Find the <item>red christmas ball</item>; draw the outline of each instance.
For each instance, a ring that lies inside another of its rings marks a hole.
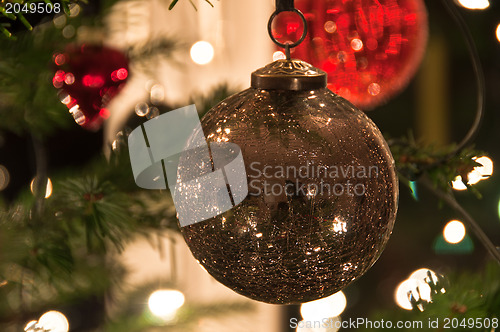
[[[59,94],[62,103],[66,104],[77,123],[85,129],[94,130],[99,129],[105,119],[109,116],[109,112],[106,108],[107,104],[112,100],[124,85],[128,77],[128,59],[122,52],[104,46],[83,44],[83,45],[69,45],[65,52],[54,54],[54,60],[57,70],[53,78],[53,85],[60,90]]]
[[[309,32],[304,42],[292,51],[292,56],[308,62],[328,73],[328,87],[334,92],[347,99],[360,108],[366,110],[376,107],[404,89],[413,76],[423,57],[427,40],[428,30],[427,14],[423,0],[295,0],[296,8],[303,12],[308,23]],[[297,14],[279,15],[273,26],[273,32],[280,41],[297,41],[303,31]]]

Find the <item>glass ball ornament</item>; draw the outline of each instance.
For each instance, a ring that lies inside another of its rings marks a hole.
[[[426,47],[428,32],[427,12],[423,0],[295,0],[295,6],[305,15],[309,28],[309,32],[303,43],[291,51],[293,56],[304,60],[328,73],[328,87],[334,92],[347,99],[363,110],[370,110],[382,104],[403,90],[414,75],[423,58]],[[276,21],[273,29],[276,36],[283,40],[297,40],[302,30],[297,15],[281,15]]]
[[[53,86],[59,90],[58,94],[61,102],[67,106],[76,123],[86,129],[93,131],[98,130],[106,119],[110,116],[109,111],[106,107],[125,85],[128,79],[129,71],[129,60],[123,52],[101,45],[85,44],[79,45],[69,44],[64,53],[54,53],[54,61],[56,69],[53,79]]]
[[[259,301],[277,304],[285,304],[307,302],[334,294],[365,273],[380,256],[391,234],[395,220],[398,202],[398,182],[392,155],[380,131],[368,117],[346,100],[330,91],[326,86],[326,74],[306,63],[298,60],[279,60],[252,73],[252,87],[226,99],[211,109],[202,119],[202,126],[208,142],[229,142],[237,144],[241,149],[245,165],[249,193],[245,200],[234,208],[216,217],[180,228],[182,233],[194,257],[215,279],[240,294]]]

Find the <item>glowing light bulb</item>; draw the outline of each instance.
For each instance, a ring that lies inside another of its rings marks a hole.
[[[453,189],[461,191],[467,189],[467,187],[464,183],[461,176],[457,176],[453,182],[452,180],[452,185]]]
[[[500,24],[498,24],[496,31],[496,36],[498,41],[500,42]]]
[[[53,187],[50,178],[47,178],[47,182],[46,189],[45,198],[49,198],[52,194]],[[38,180],[36,176],[31,182],[30,187],[32,193],[34,194],[36,189]]]
[[[27,323],[24,329],[25,332],[29,332],[36,331],[37,326],[38,322],[36,321],[31,321]]]
[[[61,313],[57,311],[50,311],[42,315],[39,320],[37,326],[38,327],[42,328],[51,332],[69,332],[69,324],[67,318]]]
[[[398,306],[406,310],[412,310],[412,305],[410,301],[409,297],[410,293],[417,301],[421,299],[427,302],[431,302],[431,289],[429,285],[421,280],[413,279],[407,279],[399,284],[396,289],[395,296],[395,300]]]
[[[463,7],[469,9],[475,9],[482,10],[488,8],[490,4],[489,1],[490,0],[458,0],[458,3]]]
[[[156,316],[165,320],[173,319],[178,309],[183,305],[185,301],[185,297],[180,291],[174,290],[159,290],[152,293],[149,298],[148,303],[149,308],[152,313]]]
[[[320,320],[327,318],[336,317],[343,313],[347,303],[346,298],[343,292],[340,291],[330,296],[322,299],[321,299],[301,304],[301,309],[300,309],[302,317],[306,321],[311,321]]]
[[[286,56],[284,52],[280,51],[277,51],[273,53],[273,61],[282,60],[286,59]]]
[[[408,279],[412,279],[424,281],[424,282],[429,279],[428,273],[430,273],[431,277],[434,281],[437,280],[437,274],[433,271],[427,268],[422,268],[413,272]],[[433,280],[428,280],[431,281]]]
[[[210,63],[213,60],[214,56],[214,49],[212,45],[208,42],[204,41],[198,41],[191,47],[190,54],[192,59],[196,64],[203,65]]]
[[[480,157],[476,157],[472,159],[483,166],[475,166],[473,172],[477,172],[481,178],[480,180],[485,179],[489,177],[493,174],[493,171],[494,167],[493,162],[489,157],[484,156]],[[470,182],[470,177],[469,180]]]
[[[6,167],[2,165],[0,165],[0,191],[4,190],[9,184],[10,180],[10,175]]]
[[[475,157],[472,159],[483,166],[478,166],[474,167],[472,171],[467,175],[467,183],[470,185],[476,184],[480,181],[489,178],[493,173],[494,166],[493,161],[489,158],[485,156],[481,157]],[[457,176],[452,183],[452,187],[456,190],[466,190],[467,188],[461,176]]]
[[[446,242],[453,244],[455,244],[461,242],[464,238],[466,234],[466,230],[464,224],[461,222],[457,220],[453,220],[449,222],[448,222],[444,228],[443,233],[444,238]]]

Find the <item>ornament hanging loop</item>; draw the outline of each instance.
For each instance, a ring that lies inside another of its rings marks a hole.
[[[268,32],[271,39],[274,43],[280,47],[285,49],[286,57],[287,60],[291,60],[290,49],[296,47],[302,43],[307,35],[308,27],[306,19],[302,12],[295,8],[294,4],[294,0],[276,0],[276,10],[271,16],[268,23]],[[300,18],[303,24],[304,29],[302,34],[299,40],[293,43],[282,43],[277,40],[274,36],[272,30],[272,24],[277,15],[283,12],[293,12],[297,14]]]

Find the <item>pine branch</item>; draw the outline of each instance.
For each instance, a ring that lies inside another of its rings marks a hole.
[[[87,1],[79,0],[61,0],[57,1],[45,0],[9,0],[11,1],[2,0],[0,3],[0,16],[9,20],[3,23],[9,26],[2,26],[2,33],[10,39],[16,39],[8,29],[13,23],[20,22],[29,31],[33,31],[33,25],[29,22],[36,17],[45,16],[50,16],[54,14],[63,13],[69,16],[70,10],[69,5],[80,2],[88,3]],[[36,5],[41,2],[46,5],[40,8]],[[50,6],[50,10],[45,11],[48,7],[45,6]],[[11,24],[7,22],[11,20]],[[44,12],[41,11],[42,8]]]
[[[175,7],[179,0],[172,0],[172,2],[170,4],[168,9],[171,10]],[[197,8],[193,2],[192,0],[189,0],[191,4],[194,8],[196,11],[197,9]],[[210,0],[205,0],[211,7],[215,7],[214,6],[211,2]]]
[[[489,263],[480,273],[474,272],[451,273],[441,280],[441,285],[444,285],[445,293],[431,284],[432,294],[432,302],[420,301],[412,301],[415,310],[409,311],[399,309],[379,311],[369,318],[373,321],[382,319],[394,323],[398,321],[423,321],[423,331],[444,331],[444,318],[453,319],[459,323],[453,326],[453,331],[492,331],[492,319],[499,323],[498,311],[500,313],[500,266],[495,263]],[[477,320],[490,322],[489,328],[480,328]],[[438,319],[439,326],[429,327],[429,320],[434,321]],[[409,328],[405,329],[401,328],[400,331],[415,331]],[[367,327],[364,331],[370,331]]]

